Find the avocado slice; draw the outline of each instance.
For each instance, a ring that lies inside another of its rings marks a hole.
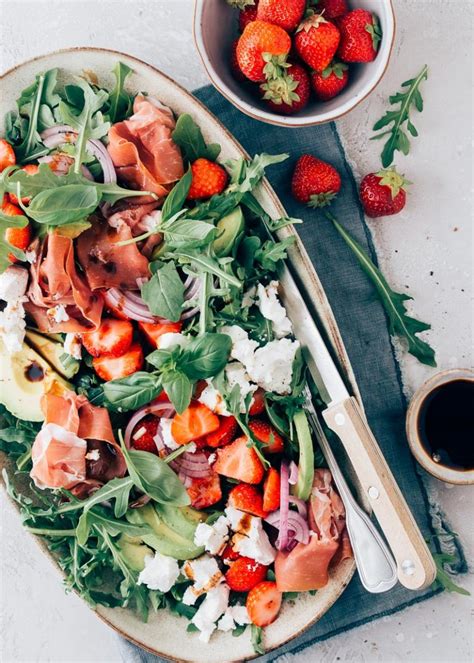
[[[297,497],[306,501],[310,497],[314,478],[314,453],[313,442],[309,426],[306,415],[304,411],[299,411],[294,416],[293,421],[296,431],[298,441],[299,449],[298,478],[295,488],[295,493]]]
[[[233,244],[244,228],[245,224],[245,218],[240,206],[238,206],[230,213],[217,222],[216,227],[218,231],[218,235],[212,244],[215,252],[218,257],[223,257],[227,256],[232,252]]]
[[[146,545],[163,554],[179,560],[193,559],[204,553],[204,547],[198,547],[193,543],[195,530],[198,523],[198,520],[189,520],[181,508],[168,505],[148,504],[143,507],[127,511],[126,517],[128,521],[134,524],[148,524],[154,532],[140,538]]]
[[[66,379],[70,379],[78,372],[80,363],[73,358],[68,357],[66,362],[61,361],[61,357],[65,354],[63,343],[43,334],[29,330],[26,333],[26,343],[36,351],[61,375]]]
[[[44,417],[41,407],[41,398],[55,383],[59,383],[63,388],[73,390],[73,386],[54,370],[46,360],[31,347],[24,345],[21,351],[10,355],[0,341],[0,401],[12,414],[20,419],[30,421],[42,421]]]
[[[139,538],[131,537],[123,533],[118,540],[118,546],[131,569],[139,572],[143,570],[145,566],[145,557],[149,555],[153,556],[153,552],[149,547],[142,543]]]

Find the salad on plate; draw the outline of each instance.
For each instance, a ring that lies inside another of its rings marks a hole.
[[[278,270],[294,237],[277,240],[272,234],[297,219],[271,219],[253,194],[267,168],[288,156],[263,154],[219,163],[220,145],[208,144],[190,114],[179,116],[145,91],[132,95],[124,86],[132,69],[117,62],[114,89],[103,89],[92,71],[58,84],[58,70],[42,72],[18,97],[17,110],[6,117],[6,137],[0,141],[1,228],[0,233],[0,446],[14,461],[15,472],[3,472],[9,495],[18,502],[26,529],[45,538],[65,575],[67,585],[92,605],[133,608],[146,621],[149,610],[168,609],[190,621],[187,628],[207,643],[215,631],[244,632],[249,627],[256,652],[262,652],[262,629],[277,619],[283,601],[300,592],[314,592],[328,583],[330,569],[351,554],[343,506],[311,434],[304,409],[305,367],[298,341],[279,295]]]

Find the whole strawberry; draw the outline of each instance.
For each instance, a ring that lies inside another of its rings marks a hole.
[[[257,18],[258,0],[256,0],[254,3],[247,5],[240,11],[239,16],[239,24],[240,32],[243,32],[248,24],[256,20]]]
[[[323,207],[327,205],[335,198],[341,187],[341,179],[337,170],[331,165],[309,154],[305,154],[298,159],[292,179],[292,191],[293,195],[298,201],[306,204],[311,207]]]
[[[311,87],[310,82],[310,78],[304,67],[298,64],[292,64],[286,71],[284,75],[278,79],[270,81],[260,86],[264,99],[270,108],[275,112],[288,115],[293,114],[303,109],[307,104],[309,100]]]
[[[204,158],[199,158],[191,164],[192,178],[192,182],[188,194],[188,199],[192,200],[204,198],[208,198],[214,195],[221,193],[226,187],[228,180],[227,172],[221,166],[216,163]]]
[[[240,69],[237,58],[237,49],[238,39],[235,39],[232,44],[231,49],[231,60],[230,64],[232,73],[234,77],[237,81],[242,82],[247,80],[245,76]]]
[[[390,169],[368,174],[363,179],[360,185],[359,195],[366,215],[372,218],[396,214],[404,208],[406,201],[406,192],[404,187],[409,183],[403,176],[396,172],[395,167]]]
[[[379,43],[381,39],[381,31],[377,17],[364,9],[355,9],[344,16],[338,21],[341,37],[338,52],[340,59],[346,62],[356,62],[360,63],[373,61],[376,56]]]
[[[267,79],[276,78],[280,75],[286,62],[286,58],[291,48],[291,38],[281,27],[260,20],[256,20],[248,24],[241,36],[237,45],[237,59],[240,69],[248,79],[254,82],[263,82]]]
[[[311,81],[313,89],[318,99],[322,101],[327,101],[338,95],[345,87],[348,81],[348,65],[340,62],[334,62],[321,72],[313,72],[311,76]]]
[[[302,60],[308,64],[311,68],[317,71],[323,71],[331,62],[337,50],[339,44],[340,36],[338,28],[332,23],[328,22],[323,16],[313,13],[304,20],[298,28],[294,40],[295,46],[298,53]]]
[[[306,8],[306,0],[260,0],[257,15],[258,19],[270,22],[281,27],[289,32],[294,31],[298,26],[302,18]]]
[[[332,20],[340,17],[344,15],[349,11],[347,3],[347,0],[319,0],[317,7],[319,12],[323,12],[326,19]]]

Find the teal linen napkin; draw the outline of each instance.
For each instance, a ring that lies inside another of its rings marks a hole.
[[[330,209],[376,261],[370,236],[358,198],[356,182],[343,150],[335,124],[299,129],[287,129],[258,122],[244,115],[229,103],[212,86],[198,89],[195,94],[232,133],[251,156],[257,153],[290,153],[290,159],[268,169],[268,178],[289,215],[304,219],[304,224],[295,226],[323,284],[336,318],[359,385],[369,423],[422,532],[427,538],[434,534],[427,496],[407,444],[404,428],[406,404],[401,386],[400,373],[388,331],[387,322],[383,307],[375,297],[373,289],[351,252],[332,225],[320,215],[296,202],[290,192],[291,173],[298,157],[304,153],[312,153],[334,165],[342,177],[342,190]],[[375,595],[365,592],[356,574],[347,589],[321,620],[296,639],[257,661],[270,661],[284,653],[295,653],[319,641],[429,598],[436,592],[432,587],[420,592],[411,592],[398,585],[388,593]],[[157,663],[161,660],[120,638],[120,646],[123,658],[128,663]]]

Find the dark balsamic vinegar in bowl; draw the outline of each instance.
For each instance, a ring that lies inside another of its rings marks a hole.
[[[456,379],[436,387],[424,400],[420,409],[418,423],[418,432],[420,440],[426,452],[436,464],[459,471],[469,471],[474,469],[474,381],[466,379]]]

